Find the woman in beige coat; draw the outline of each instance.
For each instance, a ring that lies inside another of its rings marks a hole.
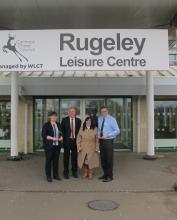
[[[87,117],[84,122],[82,128],[81,128],[77,137],[77,141],[78,157],[78,167],[80,168],[84,168],[84,173],[83,177],[86,178],[92,179],[93,175],[92,169],[98,167],[99,167],[99,143],[97,137],[97,129],[94,125],[93,120],[91,117]]]

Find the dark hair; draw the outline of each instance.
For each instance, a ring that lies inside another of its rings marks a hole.
[[[90,129],[95,129],[95,124],[92,117],[86,117],[86,118],[83,124],[83,132],[86,128],[86,122],[89,120],[91,120],[91,124]]]
[[[106,106],[101,106],[100,110],[105,109],[109,110],[108,109],[108,107]]]
[[[48,114],[49,118],[51,116],[57,116],[57,112],[55,111],[50,111]]]

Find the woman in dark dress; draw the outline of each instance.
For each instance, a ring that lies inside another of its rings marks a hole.
[[[59,169],[59,159],[61,147],[61,143],[63,139],[62,137],[62,133],[61,126],[57,121],[57,113],[55,112],[50,112],[49,115],[49,121],[43,125],[42,132],[43,143],[43,147],[45,151],[46,160],[45,163],[45,169],[46,177],[48,182],[52,182],[52,167],[53,169],[53,178],[57,180],[61,180],[58,169]]]

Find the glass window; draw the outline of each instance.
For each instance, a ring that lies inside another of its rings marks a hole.
[[[81,111],[81,100],[79,99],[61,99],[61,105],[60,109],[61,119],[64,117],[68,116],[68,110],[71,106],[72,107],[76,108],[77,112],[77,116],[80,118],[82,118]]]
[[[155,108],[154,112],[155,124],[155,138],[158,139],[164,139],[173,138],[177,138],[177,101],[166,101],[162,100],[164,101],[155,101]]]
[[[101,106],[103,106],[105,101],[103,100],[105,99],[86,99],[85,102],[85,117],[91,115],[99,116],[98,115],[100,114],[100,110]]]
[[[11,108],[10,101],[0,101],[0,140],[10,140],[10,125],[11,115],[10,110]]]
[[[35,149],[41,149],[42,147],[42,142],[41,133],[43,124],[48,121],[48,113],[51,111],[56,111],[58,115],[58,121],[59,119],[59,99],[47,98],[49,99],[37,99],[39,98],[35,99],[34,104],[35,105],[34,108],[34,143]]]
[[[99,99],[100,98],[86,99],[67,99],[40,98],[36,98],[34,102],[34,142],[35,150],[41,149],[42,145],[41,130],[43,125],[48,119],[48,111],[55,110],[60,116],[57,121],[61,121],[62,118],[68,116],[68,107],[75,107],[77,110],[77,116],[81,118],[81,119],[85,119],[86,116],[91,114],[95,115],[96,114],[100,115],[100,108],[105,102],[109,109],[110,114],[112,114],[117,120],[119,124],[121,131],[120,135],[118,137],[115,142],[115,148],[122,149],[132,149],[132,136],[131,131],[132,133],[131,112],[131,98],[106,98],[108,99],[103,98]]]
[[[128,149],[132,148],[132,129],[131,111],[132,113],[131,106],[131,98],[111,98],[107,99],[107,104],[110,114],[114,116],[116,118],[120,128],[120,133],[116,140],[115,141],[115,147],[117,147],[119,149]]]

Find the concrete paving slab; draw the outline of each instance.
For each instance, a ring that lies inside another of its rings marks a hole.
[[[0,192],[0,219],[3,220],[40,220],[103,220],[171,220],[177,220],[177,193],[134,193],[118,192],[114,193],[104,192],[93,192],[81,193],[75,192],[62,193],[32,192]],[[92,210],[87,207],[87,203],[91,200],[95,199],[110,199],[120,204],[120,206],[118,209],[111,211],[98,211]]]
[[[107,183],[102,182],[97,179],[102,173],[101,168],[95,170],[95,175],[93,180],[83,180],[82,178],[76,179],[72,178],[68,180],[56,181],[49,183],[46,181],[44,173],[44,156],[40,154],[35,155],[31,155],[29,159],[16,162],[12,161],[7,161],[4,155],[0,156],[0,190],[22,191],[55,192],[105,192],[138,191],[144,191],[148,192],[155,191],[171,191],[175,182],[177,182],[177,175],[176,171],[177,163],[177,153],[170,153],[158,154],[160,155],[159,159],[152,161],[147,161],[142,159],[142,155],[138,155],[133,153],[115,153],[114,164],[114,181]],[[62,173],[62,156],[61,154],[60,171]]]

